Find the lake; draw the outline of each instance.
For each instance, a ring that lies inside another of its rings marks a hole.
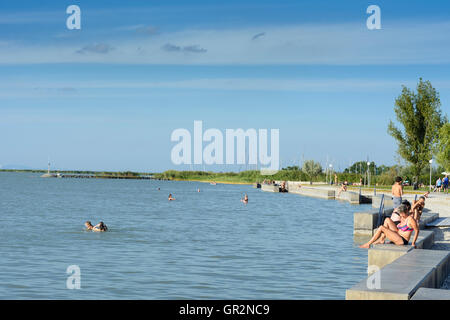
[[[207,183],[144,180],[72,179],[40,178],[40,174],[24,173],[0,173],[0,299],[344,299],[346,290],[367,276],[367,250],[359,249],[353,241],[353,213],[371,207],[367,205],[354,206],[344,202],[311,198],[292,194],[263,192],[248,185],[211,185]],[[66,282],[69,276],[66,271],[71,264],[80,268],[81,289],[67,289]],[[89,219],[94,225],[103,220],[110,230],[103,233],[86,231],[83,224]],[[249,197],[249,204],[239,202],[245,192]],[[167,201],[170,192],[177,201]]]

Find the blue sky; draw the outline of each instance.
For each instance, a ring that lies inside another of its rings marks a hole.
[[[55,168],[70,169],[161,171],[167,169],[186,169],[190,166],[174,166],[169,159],[174,143],[170,141],[170,133],[179,127],[193,130],[193,120],[203,120],[203,128],[232,129],[280,129],[280,155],[283,166],[297,163],[302,159],[315,159],[325,165],[328,156],[334,167],[342,170],[351,162],[366,158],[389,165],[397,162],[395,141],[386,133],[388,119],[396,119],[392,108],[403,84],[413,89],[420,77],[431,81],[440,93],[443,111],[448,114],[450,98],[450,3],[443,1],[227,1],[19,1],[0,2],[0,159],[0,164],[19,164],[35,168],[44,168],[49,155]],[[73,3],[81,7],[81,30],[67,30],[65,9]],[[381,30],[368,30],[366,7],[376,3],[381,9]],[[207,167],[207,169],[229,171],[244,167]]]

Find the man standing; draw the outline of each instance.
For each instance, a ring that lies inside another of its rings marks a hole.
[[[444,180],[443,178],[442,184],[443,192],[448,194],[448,188],[449,180],[448,175],[445,175]]]
[[[396,208],[402,204],[403,187],[402,184],[402,178],[398,176],[397,178],[396,176],[395,182],[392,187],[393,204],[394,208]]]

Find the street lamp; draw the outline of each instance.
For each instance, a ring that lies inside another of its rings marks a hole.
[[[367,162],[367,172],[368,184],[368,188],[370,185],[370,173],[369,169],[370,165],[370,162]]]
[[[430,181],[429,179],[430,185],[430,192],[432,187],[431,182],[432,169],[432,165],[433,159],[431,159],[429,160],[430,166]]]
[[[332,178],[332,164],[329,164],[330,169],[329,172],[330,170],[329,176],[330,180],[330,184],[331,186]]]

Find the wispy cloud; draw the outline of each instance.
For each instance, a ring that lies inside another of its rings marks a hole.
[[[255,40],[261,37],[265,36],[265,32],[260,32],[262,33],[259,33],[253,36],[252,39],[253,40]]]
[[[76,51],[76,53],[81,54],[93,53],[100,54],[106,54],[110,52],[115,49],[113,47],[107,44],[101,43],[97,43],[99,44],[93,44],[87,45]]]
[[[200,53],[204,53],[208,51],[198,45],[188,45],[183,47],[169,43],[168,43],[161,47],[162,50],[169,52],[181,52]]]
[[[316,24],[269,27],[265,26],[265,32],[260,32],[261,27],[234,29],[187,30],[158,34],[151,38],[135,37],[107,39],[108,44],[102,43],[88,45],[72,42],[42,45],[36,44],[12,44],[0,51],[0,64],[59,63],[94,63],[151,64],[289,64],[368,65],[391,64],[429,64],[450,63],[450,43],[447,38],[450,33],[450,22],[440,23],[422,23],[412,24],[405,22],[399,22],[395,24],[384,25],[383,29],[370,31],[362,24]],[[264,36],[264,41],[253,41],[248,34],[254,34],[253,38],[260,39]],[[132,30],[139,30],[140,26],[134,26]],[[188,54],[168,54],[179,52]]]
[[[159,28],[155,26],[151,25],[138,24],[136,25],[120,26],[116,28],[116,30],[123,31],[131,31],[135,32],[139,34],[148,35],[154,35],[159,33]]]
[[[180,46],[174,45],[170,43],[166,43],[165,45],[160,48],[163,50],[169,52],[178,52],[182,50],[182,48]]]

